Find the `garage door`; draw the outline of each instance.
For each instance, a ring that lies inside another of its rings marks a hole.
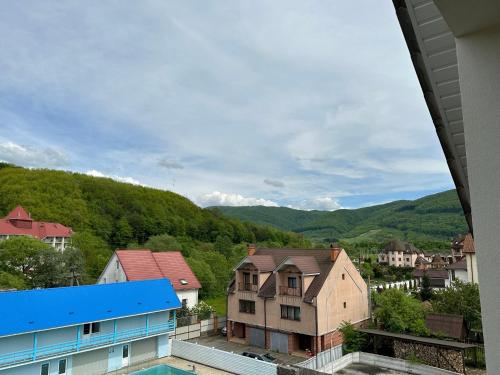
[[[281,333],[277,332],[271,332],[271,350],[276,351],[282,353],[288,353],[288,335],[286,334]]]
[[[250,345],[263,348],[265,345],[265,336],[264,331],[263,329],[253,328],[249,328],[249,339]]]

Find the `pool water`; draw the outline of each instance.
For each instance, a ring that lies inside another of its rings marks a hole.
[[[166,365],[158,365],[147,369],[132,373],[132,374],[129,375],[191,375],[195,374],[195,373],[188,371],[183,370],[173,367]]]

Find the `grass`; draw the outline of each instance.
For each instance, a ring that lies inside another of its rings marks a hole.
[[[220,296],[208,298],[203,299],[206,303],[215,308],[215,310],[218,316],[225,316],[226,314],[226,306],[227,300],[225,295],[221,295],[223,296]]]

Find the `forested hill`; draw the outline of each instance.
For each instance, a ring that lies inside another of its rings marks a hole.
[[[374,241],[383,242],[393,238],[408,239],[416,242],[435,241],[447,241],[457,234],[467,231],[465,219],[455,190],[451,190],[431,195],[412,201],[402,200],[380,205],[357,209],[342,209],[331,212],[327,211],[304,211],[281,207],[217,207],[212,209],[222,213],[227,216],[250,222],[270,225],[283,230],[291,230],[304,235],[315,240],[329,241],[333,239],[344,239],[352,242],[361,241]]]
[[[216,212],[198,207],[189,200],[175,193],[118,182],[105,178],[98,178],[76,173],[50,170],[31,170],[0,163],[0,218],[4,216],[18,204],[23,205],[35,220],[58,222],[72,227],[75,232],[72,238],[73,245],[83,253],[85,267],[84,282],[94,282],[102,271],[114,249],[146,247],[156,251],[171,250],[181,250],[191,267],[202,284],[202,297],[223,294],[231,274],[232,268],[246,252],[245,243],[256,242],[269,246],[310,247],[310,242],[301,235],[267,226],[242,222],[236,219],[227,218]]]

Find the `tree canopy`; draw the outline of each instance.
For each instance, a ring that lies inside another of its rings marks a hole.
[[[428,334],[428,330],[425,325],[425,311],[420,301],[397,289],[388,289],[379,294],[374,294],[376,306],[374,313],[376,321],[380,324],[388,331],[398,333],[408,333],[421,336]]]

